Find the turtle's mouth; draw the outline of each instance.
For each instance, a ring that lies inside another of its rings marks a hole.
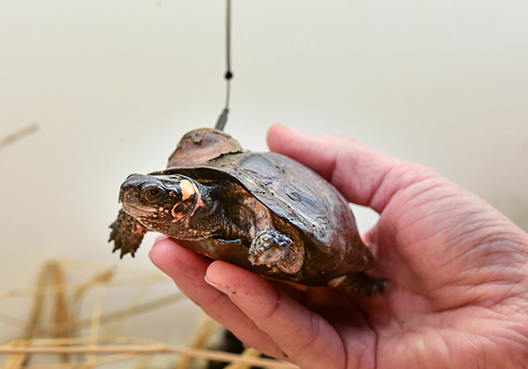
[[[123,202],[123,208],[125,212],[134,217],[143,216],[152,216],[156,214],[157,214],[157,210],[150,207],[142,206],[140,206],[133,204]]]

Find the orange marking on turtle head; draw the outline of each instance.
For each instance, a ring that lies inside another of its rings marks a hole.
[[[184,200],[184,201],[190,197],[195,193],[195,189],[194,186],[189,180],[185,179],[180,182],[181,193],[182,195],[182,200]]]

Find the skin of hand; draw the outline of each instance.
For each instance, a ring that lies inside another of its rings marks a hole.
[[[387,278],[388,283],[384,294],[364,299],[354,299],[339,290],[326,287],[294,286],[265,279],[248,271],[221,261],[211,261],[184,248],[167,238],[159,238],[150,254],[151,261],[175,281],[181,290],[209,315],[232,331],[245,345],[257,348],[268,355],[294,363],[304,369],[403,368],[528,368],[528,235],[490,205],[428,168],[392,158],[348,137],[305,133],[275,124],[268,132],[269,149],[300,161],[326,178],[352,203],[370,207],[380,214],[378,224],[363,236],[365,243],[375,252],[376,267],[370,274]]]

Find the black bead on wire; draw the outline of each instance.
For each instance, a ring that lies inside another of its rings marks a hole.
[[[226,98],[225,107],[219,117],[215,126],[216,129],[223,131],[227,121],[227,116],[229,112],[230,85],[230,82],[233,77],[233,74],[231,70],[231,0],[226,0],[226,62],[226,66],[227,70],[224,77],[226,80]]]

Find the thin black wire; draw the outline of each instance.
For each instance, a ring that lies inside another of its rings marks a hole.
[[[230,92],[230,80],[227,80],[226,83],[226,95],[225,108],[229,108]]]
[[[226,0],[226,65],[227,69],[225,77],[228,82],[233,76],[231,69],[231,0]]]
[[[227,116],[229,112],[230,88],[230,81],[233,77],[233,73],[231,71],[231,0],[226,0],[226,50],[225,48],[226,56],[226,66],[227,70],[224,77],[226,80],[226,96],[225,107],[222,112],[217,121],[215,128],[219,130],[223,130],[227,121]]]

